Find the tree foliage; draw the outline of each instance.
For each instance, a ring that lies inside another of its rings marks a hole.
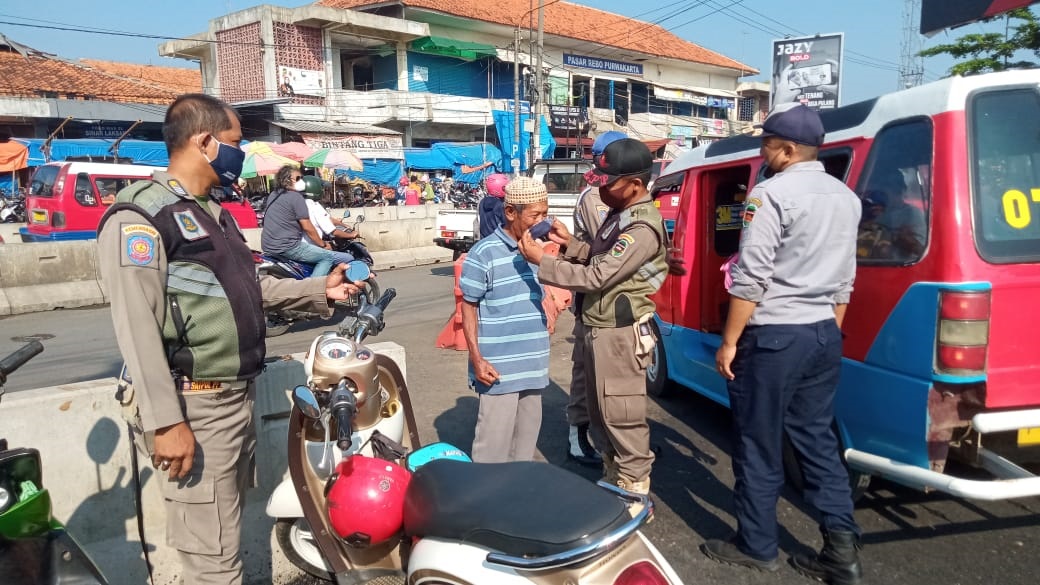
[[[959,61],[948,70],[949,75],[970,75],[1014,69],[1027,69],[1040,67],[1036,61],[1022,60],[1020,56],[1022,52],[1028,52],[1040,59],[1040,22],[1028,8],[1021,8],[1009,12],[1001,16],[986,20],[983,22],[1006,21],[1006,33],[977,33],[964,35],[952,43],[939,45],[921,51],[919,55],[926,57],[948,54]]]

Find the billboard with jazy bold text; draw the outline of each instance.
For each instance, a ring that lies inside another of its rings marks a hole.
[[[839,106],[844,43],[842,33],[774,40],[772,44],[773,52],[770,109],[785,103],[801,103],[816,110],[834,109]]]

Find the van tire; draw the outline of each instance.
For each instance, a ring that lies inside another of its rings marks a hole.
[[[668,377],[667,361],[661,341],[661,336],[656,322],[651,319],[650,324],[656,342],[651,353],[651,360],[646,369],[646,391],[649,396],[660,398],[666,398],[674,392],[674,383]]]
[[[797,459],[794,447],[786,433],[784,433],[782,449],[783,465],[786,483],[800,494],[804,492],[805,484],[804,473]],[[848,474],[852,501],[856,502],[861,499],[869,487],[872,475],[849,468],[844,457],[845,448],[839,432],[835,424],[833,431],[838,439],[839,449],[839,454]]]

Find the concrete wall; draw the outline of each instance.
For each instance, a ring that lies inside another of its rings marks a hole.
[[[114,378],[7,394],[0,405],[1,433],[13,447],[33,447],[42,453],[44,485],[51,493],[55,517],[64,523],[112,583],[146,583],[145,566],[137,532],[129,439],[114,396]],[[247,583],[284,583],[298,573],[283,556],[271,537],[274,520],[265,516],[266,499],[287,474],[288,390],[306,380],[302,363],[303,354],[294,354],[291,359],[271,363],[257,381],[257,398],[254,413],[257,429],[256,455],[258,486],[248,492],[243,521],[243,555]],[[147,540],[156,546],[150,552],[156,583],[178,583],[179,567],[175,552],[164,546],[165,513],[155,473],[148,461],[140,461]],[[395,360],[405,373],[405,349],[394,343],[373,343],[368,347]],[[49,428],[58,432],[42,432]]]
[[[17,231],[21,224],[0,224],[0,234],[7,243],[0,246],[0,316],[35,312],[59,308],[73,308],[108,303],[98,269],[96,240],[44,243],[22,243]],[[451,204],[352,208],[350,220],[364,214],[366,220],[358,227],[374,258],[376,271],[426,264],[451,261],[452,251],[432,244],[436,231],[435,219],[438,208],[452,209]],[[259,251],[261,229],[247,229],[245,234],[250,247]],[[329,211],[335,217],[342,217],[342,209]]]

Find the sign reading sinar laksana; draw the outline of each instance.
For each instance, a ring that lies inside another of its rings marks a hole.
[[[595,57],[563,53],[563,62],[564,66],[569,66],[604,71],[612,73],[643,76],[643,65],[636,63],[628,63]]]

